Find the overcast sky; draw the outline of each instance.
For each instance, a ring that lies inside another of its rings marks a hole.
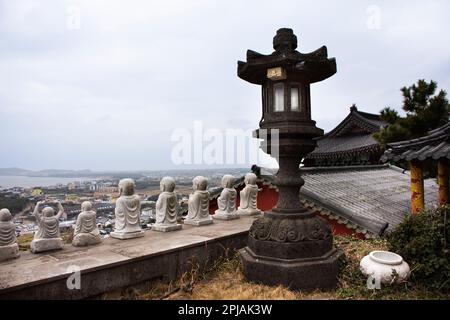
[[[312,86],[312,115],[319,127],[328,132],[347,115],[350,105],[355,102],[361,110],[375,113],[388,105],[400,110],[402,99],[399,89],[422,78],[437,80],[439,87],[448,91],[450,87],[449,1],[299,1],[266,0],[244,1],[208,1],[204,0],[154,1],[0,0],[0,167],[112,170],[166,169],[179,168],[171,160],[171,135],[176,128],[192,129],[195,121],[202,121],[205,128],[234,128],[257,129],[261,108],[260,88],[240,80],[236,74],[237,60],[244,60],[247,48],[263,53],[272,53],[272,38],[279,27],[291,27],[297,35],[299,52],[310,52],[326,44],[330,57],[337,57],[337,75]]]

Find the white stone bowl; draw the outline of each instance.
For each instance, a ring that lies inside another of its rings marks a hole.
[[[404,282],[409,278],[410,272],[409,265],[405,262],[401,256],[395,253],[387,251],[372,251],[360,261],[360,269],[363,274],[368,277],[371,276],[377,281],[378,280],[383,284],[397,283],[398,284]]]

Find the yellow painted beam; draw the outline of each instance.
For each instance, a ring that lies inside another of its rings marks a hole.
[[[423,167],[421,162],[417,161],[413,161],[410,163],[411,171],[411,194],[412,214],[416,214],[424,209],[424,190],[423,171]]]
[[[449,170],[448,163],[447,159],[440,159],[438,162],[438,174],[439,196],[439,202],[440,206],[442,206],[449,203]]]

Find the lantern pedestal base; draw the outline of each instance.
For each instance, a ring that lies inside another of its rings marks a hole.
[[[255,255],[250,248],[246,247],[239,251],[243,266],[243,271],[247,280],[253,282],[272,286],[283,285],[294,290],[307,290],[335,288],[337,284],[338,262],[340,252],[335,249],[321,257],[296,259],[281,259]]]
[[[247,246],[240,251],[244,274],[247,280],[268,285],[283,285],[295,290],[307,290],[332,288],[337,285],[338,261],[340,253],[333,245],[333,239],[331,227],[325,220],[305,208],[299,208],[297,213],[284,213],[280,210],[268,212],[263,216],[254,221],[250,229]]]

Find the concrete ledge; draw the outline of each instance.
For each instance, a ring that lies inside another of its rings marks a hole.
[[[79,299],[91,297],[110,291],[144,282],[149,280],[161,278],[169,280],[175,279],[194,265],[198,264],[202,268],[211,263],[229,249],[239,249],[246,246],[248,231],[256,217],[244,217],[236,220],[222,221],[200,228],[183,224],[183,230],[165,233],[154,231],[146,231],[144,237],[125,240],[109,238],[104,240],[102,244],[83,248],[76,248],[66,243],[63,250],[48,253],[34,254],[28,252],[22,253],[20,258],[0,263],[0,299]],[[67,281],[69,277],[73,276],[74,268],[79,268],[81,277],[81,288],[69,290],[67,286]]]
[[[157,224],[153,225],[151,229],[154,231],[166,232],[177,231],[182,229],[182,225],[181,224],[169,225],[155,225]]]

